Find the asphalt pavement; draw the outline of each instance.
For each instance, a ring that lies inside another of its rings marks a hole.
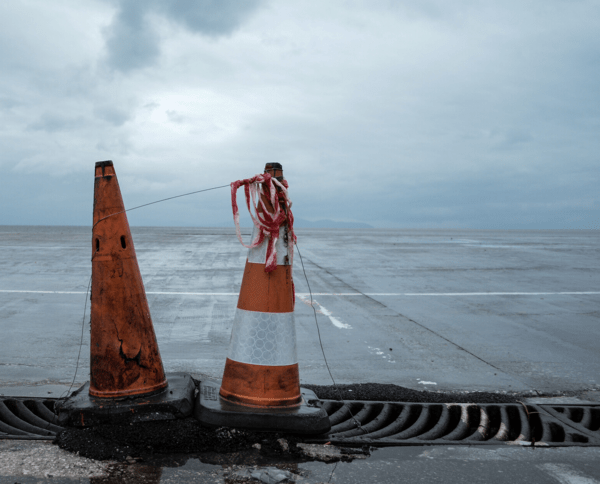
[[[600,389],[600,269],[600,238],[595,231],[322,230],[298,230],[298,244],[312,292],[327,361],[337,383],[393,383],[415,389],[462,391],[511,391],[551,393]],[[90,272],[91,239],[89,227],[11,227],[0,228],[0,323],[3,335],[0,341],[0,394],[55,396],[71,383],[77,365]],[[165,369],[219,378],[223,370],[246,254],[231,229],[133,228],[132,232]],[[296,320],[301,382],[322,385],[331,384],[321,351],[307,285],[296,250],[294,276],[297,295]],[[89,327],[85,326],[76,384],[86,382],[89,369]],[[89,303],[84,323],[89,324]]]
[[[299,256],[295,251],[294,276],[297,298],[295,313],[301,381],[305,384],[331,385],[316,330],[313,308],[317,311],[323,346],[332,373],[338,383],[391,383],[416,390],[472,392],[477,391],[555,395],[569,395],[562,401],[600,401],[600,238],[597,231],[359,230],[320,230],[298,230],[298,244],[312,293],[313,305]],[[0,227],[0,395],[58,397],[68,390],[77,369],[74,387],[87,381],[89,370],[89,305],[86,297],[91,268],[91,231],[89,227]],[[165,370],[189,372],[198,378],[222,376],[246,254],[231,229],[133,227],[132,232]],[[549,482],[587,484],[600,483],[600,454],[598,448],[530,449],[515,447],[483,448],[453,446],[381,449],[365,460],[337,464],[294,463],[307,482]],[[21,467],[0,472],[0,482],[38,482],[42,477],[57,482],[99,482],[113,471],[86,463],[74,464],[52,478],[35,468],[47,448],[49,463],[66,457],[48,443],[3,443],[0,459],[13,458]],[[128,468],[140,482],[191,482],[204,472],[216,482],[226,480],[236,460],[213,466],[195,458],[178,465],[160,464]],[[77,465],[98,475],[76,474]]]
[[[381,448],[373,451],[371,457],[346,462],[266,461],[260,458],[258,451],[225,455],[214,454],[200,459],[182,455],[133,464],[114,464],[90,460],[68,453],[48,442],[0,441],[0,484],[51,484],[69,484],[74,483],[105,484],[159,484],[204,482],[234,484],[237,476],[268,469],[277,468],[291,473],[293,481],[304,484],[339,483],[350,484],[440,483],[509,484],[519,483],[568,484],[600,484],[599,451],[595,448],[558,448],[546,449],[503,446],[488,448],[476,448],[465,446]]]

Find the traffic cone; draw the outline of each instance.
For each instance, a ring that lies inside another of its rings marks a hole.
[[[168,382],[164,371],[132,238],[118,182],[112,161],[96,162],[95,174],[92,240],[91,323],[90,356],[90,381],[78,390],[66,401],[59,404],[59,421],[78,426],[83,426],[122,420],[122,416],[135,419],[144,414],[144,419],[156,420],[190,415],[192,410],[194,385],[189,375],[180,374],[170,375]]]
[[[249,250],[239,296],[220,393],[228,401],[260,406],[271,406],[280,407],[297,405],[301,400],[294,314],[294,294],[292,278],[292,267],[288,250],[291,240],[286,219],[279,229],[277,244],[277,267],[270,272],[265,272],[268,240]],[[281,168],[268,164],[264,172],[283,179]],[[267,211],[271,213],[275,211],[268,196],[262,191],[261,200]],[[264,214],[263,204],[258,204],[258,216]],[[256,237],[257,227],[255,226],[253,241]]]
[[[237,224],[237,206],[234,193],[240,185],[246,185],[247,200],[250,201],[249,186],[262,183],[256,208],[255,226],[242,281],[223,378],[220,387],[215,382],[203,381],[195,415],[202,423],[212,426],[226,425],[267,430],[281,430],[305,433],[321,433],[329,430],[329,421],[326,413],[318,406],[308,406],[307,401],[318,402],[315,393],[300,387],[294,314],[294,286],[292,278],[293,245],[295,238],[293,231],[293,219],[282,169],[279,163],[266,164],[265,174],[232,184],[234,215]]]
[[[112,162],[98,162],[95,168],[92,259],[90,386],[89,391],[90,395],[103,398],[116,398],[134,395],[144,395],[164,389],[167,383],[131,234],[118,182]]]

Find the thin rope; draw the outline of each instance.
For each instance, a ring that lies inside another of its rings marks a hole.
[[[166,201],[182,197],[204,192],[228,187],[231,185],[222,185],[224,186],[219,186],[187,193],[158,200],[128,209],[118,212],[109,215],[99,220],[93,225],[92,230],[97,224],[106,219],[113,216],[123,213],[131,211],[144,207]]]
[[[141,205],[125,210],[111,214],[99,220],[93,225],[92,230],[94,229],[97,224],[106,219],[113,216],[151,205],[170,200],[182,197],[213,190],[221,188],[227,188],[231,185],[222,185],[224,186],[219,186],[178,195],[158,200]],[[82,328],[79,349],[74,377],[68,390],[59,397],[59,400],[63,398],[69,398],[72,389],[75,382],[79,366],[85,325],[85,318],[87,310],[87,305],[88,297],[92,280],[92,276],[90,276],[85,298],[84,311],[82,321]]]
[[[328,371],[338,397],[344,406],[346,406],[352,419],[357,426],[364,434],[368,433],[363,428],[359,421],[355,417],[351,410],[350,405],[343,400],[337,384],[330,369],[324,349],[321,336],[320,329],[318,322],[317,313],[313,303],[313,299],[312,292],[306,272],[302,257],[297,242],[295,242],[305,279],[308,287],[310,297],[310,301],[313,311],[318,334],[319,341],[325,364]]]
[[[73,379],[69,388],[66,392],[67,396],[64,398],[68,398],[70,395],[69,393],[73,387],[75,382],[79,366],[81,352],[83,341],[84,332],[85,324],[85,318],[87,309],[87,305],[88,297],[92,280],[92,276],[90,276],[85,298],[83,318],[82,319],[82,325],[80,343],[76,366],[76,370]],[[65,394],[64,392],[59,399],[62,399]]]
[[[359,429],[365,433],[367,433],[362,427],[360,423],[355,417],[351,410],[350,405],[346,403],[342,397],[337,384],[330,369],[324,349],[321,336],[316,309],[314,306],[312,292],[303,261],[297,242],[294,236],[293,242],[298,251],[305,279],[309,290],[311,306],[313,310],[321,350],[323,355],[324,361],[338,397],[342,404],[347,407],[352,419]],[[92,230],[100,222],[116,215],[170,200],[217,189],[230,187],[230,185],[224,185],[187,193],[162,199],[144,204],[111,214],[99,220],[93,225]],[[82,320],[82,329],[79,350],[77,359],[76,370],[73,379],[69,388],[66,392],[68,396],[74,384],[76,377],[78,371],[85,325],[85,317],[87,309],[87,301],[92,279],[90,275],[84,306],[84,312]],[[60,398],[64,398],[62,394]]]

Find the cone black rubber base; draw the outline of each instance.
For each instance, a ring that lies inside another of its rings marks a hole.
[[[207,380],[201,382],[199,394],[197,398],[194,413],[195,418],[207,427],[231,427],[265,431],[272,431],[314,435],[329,432],[331,425],[327,413],[321,406],[316,394],[310,390],[301,388],[303,400],[300,405],[293,407],[278,407],[268,408],[248,406],[229,402],[219,396],[220,382]]]
[[[195,385],[190,375],[180,373],[167,374],[168,386],[164,390],[151,395],[130,397],[119,399],[96,398],[89,395],[89,381],[71,395],[67,400],[57,402],[55,410],[58,416],[59,425],[75,427],[86,427],[104,424],[121,424],[167,420],[189,417],[193,412]]]

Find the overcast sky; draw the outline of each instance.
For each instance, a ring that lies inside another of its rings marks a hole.
[[[282,162],[298,219],[367,223],[375,227],[421,228],[540,229],[600,229],[600,2],[581,0],[505,0],[501,2],[430,0],[288,0],[11,0],[0,2],[0,224],[91,225],[94,161],[113,159],[127,207],[182,193],[224,184],[262,172],[265,162]],[[227,188],[130,212],[131,225],[228,226],[233,224]]]

